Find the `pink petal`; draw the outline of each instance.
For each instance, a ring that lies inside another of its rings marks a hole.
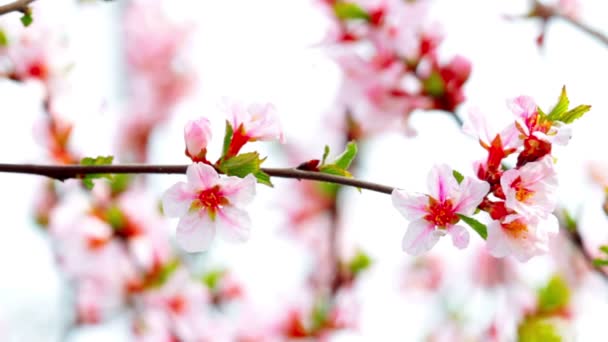
[[[247,212],[241,209],[232,206],[228,206],[223,208],[218,214],[218,218],[217,222],[218,226],[218,232],[223,239],[230,242],[243,242],[249,240],[250,234],[251,221]]]
[[[529,117],[537,112],[537,106],[533,98],[526,96],[520,96],[516,98],[511,100],[507,104],[511,111],[518,117],[524,119]]]
[[[208,215],[195,212],[182,217],[178,223],[176,235],[176,240],[179,246],[188,252],[201,252],[207,250],[214,238],[216,231],[215,224],[210,219]]]
[[[465,227],[458,225],[456,225],[449,228],[448,231],[452,239],[453,245],[459,249],[463,249],[467,247],[469,243],[470,238],[469,233]]]
[[[419,219],[410,223],[402,241],[402,249],[409,254],[416,256],[428,251],[435,245],[441,236],[445,235],[445,231],[441,230],[437,230],[425,220]]]
[[[424,195],[411,195],[405,191],[400,189],[395,189],[391,194],[393,206],[407,219],[410,220],[415,220],[421,218],[427,214],[426,208],[429,201],[428,196]]]
[[[162,201],[163,211],[166,216],[171,217],[179,217],[185,215],[188,211],[191,205],[194,195],[189,188],[187,184],[183,182],[180,182],[175,184],[167,190],[165,192],[162,197]]]
[[[471,215],[489,192],[490,191],[490,187],[489,183],[474,178],[466,177],[460,185],[460,196],[454,205],[455,205],[455,212],[466,215]]]
[[[217,184],[219,178],[218,174],[212,166],[202,163],[194,163],[187,168],[187,179],[190,186],[193,190],[197,191],[207,189],[212,187]]]
[[[448,166],[444,164],[436,165],[432,168],[430,172],[427,180],[427,184],[429,189],[430,195],[441,202],[445,201],[449,197],[454,193],[457,188],[458,184],[452,173],[452,169]]]
[[[239,206],[251,203],[255,195],[256,178],[251,173],[244,178],[234,177],[226,177],[221,179],[220,183],[222,194],[229,200],[232,205],[237,205]]]
[[[486,242],[486,247],[489,253],[493,256],[497,258],[501,258],[509,255],[510,251],[509,243],[507,235],[504,232],[499,222],[497,221],[493,221],[487,226],[488,232],[488,236]]]
[[[480,112],[478,108],[474,108],[468,111],[468,115],[463,124],[462,129],[464,133],[477,138],[487,144],[494,138],[490,138],[489,128],[484,115]]]

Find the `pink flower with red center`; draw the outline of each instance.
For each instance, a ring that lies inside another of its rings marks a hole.
[[[188,252],[200,252],[208,249],[217,231],[225,240],[234,241],[244,241],[248,239],[251,225],[249,215],[240,207],[251,202],[255,194],[255,177],[249,173],[245,178],[231,177],[220,177],[213,167],[202,163],[196,163],[189,166],[187,170],[187,183],[179,182],[167,190],[163,196],[162,201],[165,214],[170,217],[180,217],[176,236],[178,244]]]
[[[263,104],[251,104],[246,106],[241,103],[227,101],[224,105],[226,111],[228,115],[228,121],[232,127],[234,133],[227,153],[228,157],[235,156],[247,142],[277,140],[285,144],[285,140],[280,122],[273,105],[269,103]]]
[[[571,129],[559,122],[554,122],[542,117],[538,111],[538,107],[533,99],[527,96],[520,96],[508,102],[509,107],[516,117],[516,126],[525,138],[534,138],[551,144],[555,143],[559,145],[566,145],[571,137]]]
[[[519,168],[505,171],[500,180],[501,186],[506,198],[506,206],[511,209],[524,216],[546,219],[556,207],[557,175],[554,169],[552,157],[548,155],[535,162],[530,162]]]
[[[429,195],[419,194],[411,194],[399,189],[394,190],[392,194],[393,206],[407,219],[411,221],[402,242],[403,249],[410,254],[418,255],[431,249],[442,236],[450,233],[454,245],[459,248],[465,248],[469,241],[469,234],[465,228],[456,224],[460,219],[458,214],[470,216],[491,189],[487,182],[472,178],[466,176],[459,185],[451,170],[446,164],[433,167],[428,178]]]
[[[197,120],[189,121],[184,128],[184,136],[186,147],[186,154],[194,161],[202,161],[205,159],[207,146],[212,136],[210,124],[209,120],[205,118],[201,118]]]
[[[521,262],[527,261],[534,256],[545,254],[548,252],[549,235],[558,233],[558,223],[555,215],[549,215],[546,220],[541,220],[537,217],[532,217],[528,218],[517,214],[511,214],[499,220],[492,221],[488,226],[487,249],[492,256],[500,258],[511,255]]]

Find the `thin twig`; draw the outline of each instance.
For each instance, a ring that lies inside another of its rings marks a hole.
[[[89,166],[91,165],[49,165],[27,164],[0,164],[0,172],[10,173],[29,174],[44,176],[62,181],[73,178],[82,178],[83,175],[90,174],[182,174],[186,172],[188,165],[157,165],[135,164],[109,165]],[[294,168],[262,168],[261,170],[271,176],[280,178],[303,179],[326,182],[355,187],[386,194],[391,194],[394,189],[393,187],[346,177],[338,176],[319,172],[299,170]]]
[[[24,13],[27,11],[30,4],[36,0],[19,0],[8,4],[0,6],[0,15],[9,14],[7,13],[16,12],[20,12]]]

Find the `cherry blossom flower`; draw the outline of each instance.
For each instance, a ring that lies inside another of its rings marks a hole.
[[[548,253],[549,238],[550,234],[556,234],[558,230],[558,225],[557,218],[553,215],[549,215],[546,220],[541,220],[537,217],[528,218],[517,214],[510,214],[499,220],[492,221],[488,226],[487,249],[492,256],[500,258],[510,255],[514,256],[519,261],[524,262],[535,256]]]
[[[555,143],[559,145],[566,145],[571,137],[571,129],[561,123],[550,121],[541,117],[538,111],[538,107],[532,98],[527,96],[520,96],[507,102],[508,106],[516,117],[516,125],[525,138],[534,138],[549,143]]]
[[[162,201],[165,214],[170,217],[180,217],[177,229],[177,241],[181,247],[190,252],[197,252],[207,250],[217,231],[225,240],[234,241],[244,241],[249,238],[250,220],[249,215],[240,207],[251,202],[255,193],[255,178],[251,173],[244,178],[232,177],[220,177],[213,167],[202,163],[196,163],[189,166],[187,170],[187,183],[179,182],[167,190],[163,196]]]
[[[158,316],[154,320],[164,322],[172,333],[180,340],[187,341],[210,341],[209,331],[210,332],[207,315],[205,310],[209,305],[209,296],[206,289],[201,282],[191,278],[190,273],[185,269],[179,268],[170,275],[170,277],[160,288],[148,291],[143,294],[139,303],[141,309],[144,313],[148,313],[148,318],[153,318],[156,311]],[[163,334],[162,330],[157,332]],[[161,317],[165,317],[164,321]]]
[[[274,106],[270,103],[260,104],[255,103],[247,106],[241,103],[235,102],[226,104],[230,124],[231,124],[234,131],[239,133],[250,141],[267,141],[278,140],[283,143],[285,141],[281,126]]]
[[[552,156],[548,155],[535,162],[530,162],[519,168],[505,171],[502,176],[500,181],[503,192],[506,197],[506,206],[520,214],[529,217],[537,217],[545,220],[555,208],[557,199],[556,195],[557,187],[557,176],[553,166]]]
[[[404,217],[411,221],[402,242],[403,249],[410,254],[418,255],[431,249],[442,236],[450,234],[454,245],[459,248],[465,248],[469,241],[469,234],[464,227],[456,224],[460,219],[458,214],[471,215],[489,191],[490,187],[487,182],[467,177],[459,184],[455,178],[451,169],[446,164],[433,167],[428,178],[429,195],[419,194],[410,194],[402,190],[396,189],[392,194],[393,204]]]
[[[186,154],[195,161],[203,161],[199,158],[205,158],[206,150],[208,144],[211,139],[212,134],[209,120],[205,118],[201,118],[197,120],[189,121],[184,128],[184,136],[186,147]]]

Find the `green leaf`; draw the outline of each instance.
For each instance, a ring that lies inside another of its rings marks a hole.
[[[227,119],[225,130],[225,134],[223,142],[222,156],[224,156],[227,154],[233,135],[233,129],[229,121]]]
[[[356,276],[363,271],[367,269],[371,266],[373,262],[371,258],[367,254],[360,250],[359,250],[348,263],[348,267],[351,273]]]
[[[4,30],[0,29],[0,47],[4,47],[8,46],[9,42],[8,38]]]
[[[352,162],[356,156],[358,151],[356,143],[352,141],[347,144],[345,149],[343,153],[338,156],[334,162],[335,165],[345,170],[348,169]]]
[[[329,157],[330,149],[328,145],[325,145],[324,150],[324,152],[322,158],[321,165],[324,165],[326,162],[328,155]]]
[[[549,319],[535,317],[531,317],[526,319],[519,325],[517,333],[518,335],[517,342],[561,342],[562,338],[559,333],[559,330],[555,326],[553,322]]]
[[[272,186],[269,175],[263,172],[260,168],[260,166],[265,159],[260,159],[259,152],[251,152],[247,153],[244,153],[222,161],[218,167],[224,173],[228,175],[244,178],[249,174],[253,174],[259,183]]]
[[[597,259],[593,259],[593,265],[596,267],[601,267],[608,266],[608,260],[604,259],[596,258]]]
[[[461,173],[456,170],[453,170],[453,175],[456,180],[457,180],[458,184],[459,184],[463,181],[464,177]]]
[[[600,251],[601,251],[605,254],[608,254],[608,245],[604,245],[599,247]]]
[[[319,168],[319,172],[346,177],[352,177],[352,174],[346,170],[334,164],[326,164],[328,165],[324,165]]]
[[[567,98],[566,87],[564,86],[563,85],[562,89],[558,102],[551,111],[548,115],[548,119],[552,121],[554,121],[568,111],[569,103],[570,103],[568,97]]]
[[[474,230],[485,240],[487,239],[487,228],[484,224],[473,218],[460,214],[456,214],[466,223]]]
[[[24,27],[27,27],[33,23],[33,19],[31,14],[31,10],[28,8],[25,12],[21,17],[20,19]]]
[[[370,18],[369,14],[363,9],[358,5],[354,3],[345,1],[339,1],[334,4],[333,8],[335,15],[341,20],[351,20],[356,19],[365,20],[369,20]]]
[[[542,313],[549,314],[559,310],[567,306],[570,300],[570,290],[564,280],[560,277],[556,275],[551,278],[547,285],[538,291],[538,310]]]
[[[216,290],[219,285],[220,282],[225,275],[226,274],[226,270],[222,269],[218,269],[208,272],[202,276],[202,280],[205,285],[212,291]]]
[[[580,118],[591,109],[591,105],[580,105],[570,110],[557,119],[559,121],[569,124]]]
[[[99,156],[95,158],[87,157],[83,158],[80,163],[81,165],[90,166],[111,165],[113,161],[114,156]],[[94,186],[93,180],[100,178],[105,178],[112,181],[113,177],[112,174],[87,174],[82,177],[83,184],[87,189],[91,190]]]

